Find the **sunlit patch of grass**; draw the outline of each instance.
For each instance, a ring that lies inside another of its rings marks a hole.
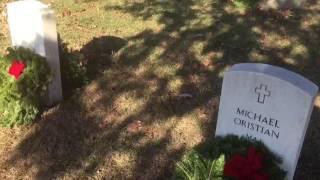
[[[112,153],[111,158],[117,168],[122,168],[120,169],[129,168],[129,169],[132,168],[135,164],[134,165],[135,158],[135,153],[131,152],[132,151],[126,152],[122,151],[118,152],[117,151]]]
[[[170,80],[168,84],[168,91],[175,93],[177,96],[177,94],[180,90],[184,82],[180,77],[175,77],[171,79]]]
[[[279,34],[274,32],[271,32],[267,33],[261,33],[262,37],[260,41],[265,47],[274,48],[283,48],[281,49],[289,48],[293,42],[292,41],[292,40],[282,36],[282,35]],[[258,31],[260,32],[262,30],[258,30],[258,27],[257,30]]]
[[[194,52],[195,55],[197,59],[203,60],[205,59],[205,55],[202,54],[203,51],[205,47],[205,44],[201,41],[195,41],[190,48],[190,51]]]
[[[154,69],[154,73],[157,74],[158,77],[163,78],[171,77],[175,75],[176,73],[176,69],[170,64],[166,65],[159,66],[159,67]]]
[[[6,3],[13,1],[11,0],[3,0],[1,1],[0,2],[0,22],[1,26],[0,29],[0,52],[1,54],[5,53],[7,47],[11,45],[10,38],[9,29],[7,21],[6,10]]]
[[[269,61],[269,57],[256,51],[252,51],[251,53],[250,51],[249,58],[249,59],[255,62],[266,63]]]
[[[188,23],[183,30],[194,29],[194,30],[199,29],[210,27],[214,21],[214,19],[211,15],[211,11],[207,12],[209,13],[203,13],[197,14],[198,18],[190,21]]]
[[[169,59],[163,59],[162,57],[166,50],[166,46],[168,45],[164,44],[167,42],[163,42],[163,44],[158,44],[160,45],[155,47],[150,51],[150,55],[148,59],[153,62],[150,63],[157,63],[163,61],[169,61]]]
[[[292,44],[292,47],[290,53],[291,56],[296,57],[301,59],[305,59],[309,58],[309,53],[307,48],[302,44]]]
[[[193,147],[199,143],[200,143],[203,137],[202,135],[202,131],[201,127],[199,123],[199,114],[197,114],[193,112],[190,113],[182,117],[176,119],[176,123],[175,127],[172,132],[173,136],[172,141],[173,144],[180,144],[182,143],[186,145],[186,148],[190,148]]]
[[[260,0],[232,0],[233,3],[236,8],[242,9],[246,9],[253,8],[258,4]]]
[[[116,105],[117,109],[120,113],[127,114],[131,114],[139,112],[144,106],[144,99],[137,97],[136,93],[134,91],[130,91],[122,94],[119,96],[117,98],[114,103]]]
[[[143,31],[147,28],[159,29],[159,27],[154,19],[148,20],[137,19],[129,13],[123,13],[113,9],[105,10],[109,6],[113,6],[118,5],[120,6],[126,3],[123,1],[117,1],[113,0],[107,1],[92,1],[84,3],[74,3],[74,0],[63,0],[53,2],[49,1],[56,12],[57,19],[58,25],[58,31],[63,39],[66,39],[72,48],[79,49],[83,45],[88,42],[93,35],[97,36],[106,35],[117,35],[123,37],[128,37],[137,32]],[[68,29],[72,29],[80,33],[73,33],[75,32]]]
[[[297,60],[289,57],[285,57],[283,60],[283,62],[287,63],[285,64],[293,65],[297,65],[298,64]]]

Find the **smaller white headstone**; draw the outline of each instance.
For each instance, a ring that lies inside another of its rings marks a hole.
[[[8,20],[11,37],[13,46],[21,46],[32,49],[38,54],[42,56],[46,57],[47,60],[53,73],[53,78],[52,82],[49,86],[48,91],[48,97],[47,104],[52,105],[62,100],[62,90],[61,79],[60,66],[58,44],[57,38],[56,23],[54,12],[46,5],[38,1],[34,0],[25,0],[9,3],[7,6]]]
[[[315,98],[318,91],[318,87],[308,80],[297,74],[281,68],[269,65],[263,64],[245,63],[232,66],[230,70],[225,73],[224,77],[217,124],[216,135],[223,136],[230,134],[241,136],[247,136],[258,140],[262,140],[273,152],[283,158],[282,168],[288,172],[287,179],[291,180],[293,177],[308,125],[313,107]]]

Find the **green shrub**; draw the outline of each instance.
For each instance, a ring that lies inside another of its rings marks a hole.
[[[217,159],[206,159],[200,154],[197,151],[193,150],[183,157],[182,161],[177,163],[176,174],[175,179],[178,180],[223,180],[222,174],[225,162],[225,158],[223,154]]]
[[[18,48],[8,48],[8,55],[4,57],[0,57],[0,126],[8,127],[12,127],[16,125],[28,124],[33,121],[36,117],[40,110],[41,97],[44,96],[51,77],[51,72],[46,60],[42,57],[25,48],[20,47]],[[16,61],[22,62],[25,66],[23,72],[19,78],[16,78],[9,73],[10,66]]]
[[[69,50],[67,46],[68,44],[61,41],[63,40],[59,40],[59,52],[60,56],[62,81],[63,89],[65,94],[63,95],[68,95],[69,92],[73,90],[89,83],[89,79],[87,75],[87,68],[85,58],[79,51],[74,51],[70,49]]]

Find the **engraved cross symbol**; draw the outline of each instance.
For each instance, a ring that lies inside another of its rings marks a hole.
[[[265,98],[270,96],[271,94],[272,93],[268,90],[266,89],[268,88],[267,85],[261,84],[260,83],[260,87],[256,87],[255,89],[255,93],[259,94],[258,95],[258,99],[257,102],[263,104],[264,104]]]

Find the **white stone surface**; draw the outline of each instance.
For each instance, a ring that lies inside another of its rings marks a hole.
[[[308,80],[297,74],[278,67],[264,64],[245,63],[232,66],[231,69],[224,74],[223,84],[216,130],[216,136],[224,136],[228,134],[233,134],[241,136],[247,136],[261,140],[274,152],[283,158],[282,168],[288,171],[287,179],[292,179],[294,175],[295,170],[310,118],[314,103],[315,97],[318,91],[318,87]]]
[[[57,38],[56,23],[54,12],[46,5],[38,1],[34,0],[25,0],[9,3],[7,6],[8,20],[11,37],[13,46],[21,46],[29,48],[33,50],[37,53],[47,58],[47,60],[53,72],[53,78],[52,82],[49,86],[48,91],[48,97],[47,104],[52,105],[62,100],[62,90],[61,79],[60,66],[58,44]]]

